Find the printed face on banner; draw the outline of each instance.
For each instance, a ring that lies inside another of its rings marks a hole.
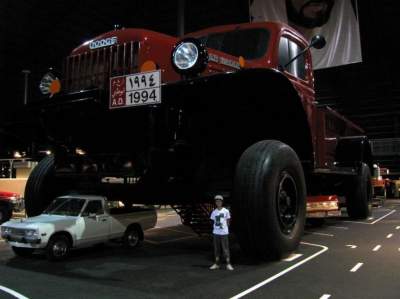
[[[315,69],[324,68],[359,62],[362,61],[360,36],[358,20],[357,19],[356,0],[252,0],[250,6],[250,15],[253,22],[278,21],[288,24],[304,35],[309,42],[314,35],[321,34],[327,39],[327,46],[321,50],[312,50],[313,58],[313,64]]]

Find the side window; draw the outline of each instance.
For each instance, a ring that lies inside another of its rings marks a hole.
[[[297,77],[302,79],[304,80],[306,79],[305,60],[305,55],[301,55],[292,63],[291,68],[291,73]],[[296,42],[290,41],[289,42],[289,47],[290,57],[292,58],[298,55],[303,49]]]
[[[303,50],[297,43],[290,40],[288,38],[282,37],[280,41],[279,48],[279,65],[283,67],[288,61],[297,55]],[[295,76],[304,80],[306,80],[306,76],[305,61],[306,60],[305,55],[302,55],[299,57],[284,69]]]
[[[288,44],[288,39],[284,37],[282,37],[279,44],[279,65],[283,68],[290,59]],[[287,71],[289,71],[290,66],[289,66],[284,69]]]
[[[82,216],[89,216],[90,214],[103,215],[104,213],[104,209],[102,203],[102,201],[98,200],[92,200],[90,201],[89,201],[83,213],[82,212]]]

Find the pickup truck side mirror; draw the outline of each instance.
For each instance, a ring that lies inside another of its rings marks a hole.
[[[326,41],[324,37],[321,35],[317,35],[313,37],[309,45],[297,55],[288,61],[284,66],[284,68],[286,68],[292,63],[309,50],[310,48],[321,49],[326,45]]]

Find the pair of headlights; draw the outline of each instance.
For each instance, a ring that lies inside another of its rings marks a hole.
[[[39,237],[39,233],[37,230],[33,229],[27,229],[23,231],[24,235],[24,237],[29,238],[37,238]],[[11,235],[13,233],[13,229],[9,227],[1,227],[1,236],[4,237]]]
[[[198,40],[194,38],[186,38],[177,43],[172,52],[172,64],[175,70],[176,71],[181,74],[191,76],[196,75],[204,71],[208,63],[208,53],[204,45]],[[47,95],[51,98],[56,93],[60,92],[61,86],[59,79],[51,72],[48,72],[42,79],[39,86],[40,90],[43,95]]]

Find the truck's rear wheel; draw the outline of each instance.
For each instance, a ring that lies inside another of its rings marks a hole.
[[[345,196],[346,198],[346,202],[347,210],[349,217],[356,219],[364,219],[371,215],[372,205],[372,188],[371,175],[369,167],[363,162],[357,176],[348,181],[347,192]]]
[[[12,249],[15,254],[16,255],[22,257],[28,257],[32,255],[34,253],[35,249],[31,248],[24,248],[12,246]]]
[[[38,164],[33,170],[30,175],[27,181],[25,189],[25,207],[27,215],[31,217],[41,214],[53,199],[53,192],[54,188],[52,183],[54,176],[54,155],[49,155],[42,159]]]
[[[133,225],[129,227],[128,227],[124,235],[123,242],[125,247],[128,248],[134,248],[138,247],[143,239],[143,232],[140,226],[138,225]]]
[[[241,157],[237,166],[235,179],[233,209],[233,220],[235,224],[235,229],[241,248],[248,254],[257,258],[279,258],[288,254],[297,248],[304,230],[306,209],[306,190],[303,170],[300,162],[294,150],[282,142],[271,140],[256,143],[247,149]]]

